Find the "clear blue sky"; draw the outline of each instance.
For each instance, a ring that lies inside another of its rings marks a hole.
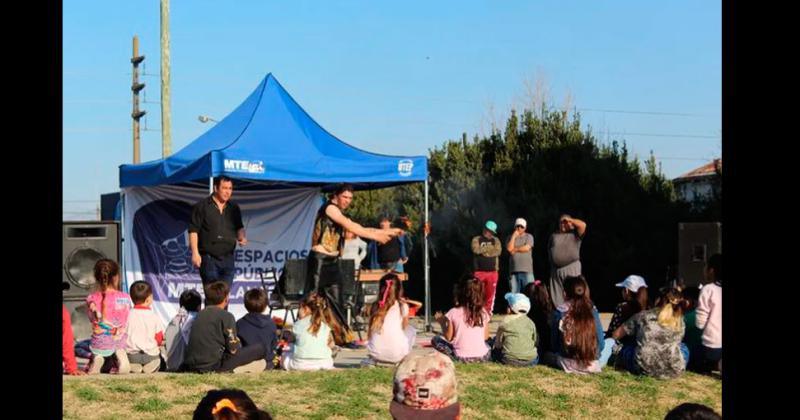
[[[360,1],[172,1],[170,7],[172,128],[173,152],[178,151],[210,127],[196,119],[201,113],[220,120],[237,106],[269,71],[324,128],[354,146],[381,153],[418,156],[466,131],[469,135],[489,133],[493,119],[502,126],[511,107],[520,108],[529,101],[525,82],[546,81],[551,103],[560,107],[567,97],[600,140],[626,140],[630,150],[644,159],[652,149],[667,176],[675,177],[721,154],[721,4],[717,1],[642,2],[638,1],[420,1],[388,2]],[[100,194],[118,190],[118,165],[132,162],[130,63],[133,35],[138,35],[148,77],[144,75],[148,129],[160,129],[159,45],[160,1],[154,0],[124,2],[89,0],[64,2],[63,11],[63,79],[64,219],[93,218]],[[143,162],[161,158],[161,132],[143,130],[141,154]]]

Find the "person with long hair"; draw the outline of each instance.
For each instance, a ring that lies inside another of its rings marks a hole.
[[[599,361],[600,355],[604,347],[602,324],[600,320],[598,311],[591,300],[589,286],[583,275],[575,277],[567,277],[564,282],[564,302],[556,307],[553,324],[551,328],[551,338],[556,356],[554,366],[570,373],[599,373],[602,367]]]
[[[537,279],[525,287],[524,292],[531,302],[531,308],[526,315],[534,322],[537,333],[537,352],[541,361],[552,359],[551,328],[553,321],[555,308],[549,295],[547,288],[542,281]]]
[[[416,329],[409,324],[409,304],[405,297],[402,283],[397,275],[392,272],[383,276],[380,281],[379,295],[380,299],[372,304],[368,329],[368,341],[367,348],[370,362],[398,364],[412,349],[416,335]]]
[[[327,299],[317,293],[312,292],[300,301],[299,318],[292,327],[292,334],[290,338],[292,344],[291,349],[281,355],[281,366],[286,370],[326,370],[334,368],[332,348],[334,344],[331,334],[330,319]]]
[[[683,316],[684,302],[680,291],[676,288],[667,288],[659,299],[660,305],[652,309],[643,311],[633,316],[614,331],[612,337],[619,340],[628,335],[635,337],[635,344],[623,346],[616,360],[616,366],[634,373],[659,378],[673,378],[679,376],[685,369],[688,362],[689,352],[688,348],[682,341],[685,330]]]
[[[456,287],[455,306],[444,315],[437,313],[436,320],[440,323],[442,330],[442,335],[433,336],[431,343],[435,349],[449,356],[455,360],[465,362],[482,362],[489,361],[491,357],[491,352],[485,341],[489,338],[489,327],[490,315],[485,311],[484,306],[485,301],[483,283],[473,275],[468,275],[463,278]]]
[[[125,348],[128,336],[127,331],[129,313],[133,306],[133,302],[128,294],[120,290],[120,283],[119,266],[115,261],[108,259],[102,259],[97,261],[94,267],[94,275],[96,282],[96,291],[88,295],[86,299],[89,320],[92,326],[92,335],[90,345],[92,357],[88,366],[88,374],[99,374],[107,357],[116,356],[117,362],[117,374],[129,374],[130,367]]]

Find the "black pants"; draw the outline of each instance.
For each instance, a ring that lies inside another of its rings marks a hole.
[[[342,307],[343,303],[341,299],[341,289],[343,281],[343,277],[338,262],[338,257],[329,256],[315,251],[310,251],[307,261],[307,272],[306,289],[310,292],[315,291],[324,297],[332,308],[332,312],[338,323],[342,333],[333,335],[338,344],[349,341],[343,338],[348,335],[349,329]],[[332,329],[336,330],[336,326],[331,326]]]
[[[253,344],[240,348],[235,354],[231,355],[226,353],[223,357],[222,364],[217,370],[217,372],[229,372],[236,368],[260,359],[264,359],[266,354],[262,344]]]

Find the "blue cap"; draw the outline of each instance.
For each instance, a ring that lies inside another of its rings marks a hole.
[[[530,299],[526,295],[519,293],[506,293],[504,297],[508,303],[514,313],[526,313],[530,310],[531,304]]]

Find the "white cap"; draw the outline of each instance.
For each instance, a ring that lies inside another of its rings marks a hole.
[[[627,289],[632,292],[636,292],[642,287],[648,288],[644,278],[640,276],[636,275],[630,275],[622,282],[616,284],[616,287],[623,287]]]
[[[526,220],[522,218],[517,218],[515,222],[515,226],[521,226],[526,227]]]

